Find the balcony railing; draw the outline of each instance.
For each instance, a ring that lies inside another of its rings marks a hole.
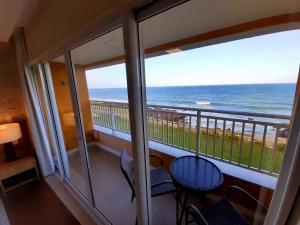
[[[274,176],[278,175],[281,166],[287,140],[289,127],[290,117],[285,115],[280,115],[255,113],[205,109],[184,107],[176,107],[156,105],[148,105],[147,111],[148,131],[149,140],[153,141],[187,151],[192,152],[256,171]],[[94,124],[129,134],[130,130],[128,104],[119,102],[95,101],[91,101],[91,107]]]

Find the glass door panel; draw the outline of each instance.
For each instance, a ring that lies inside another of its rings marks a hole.
[[[88,198],[89,192],[87,177],[85,173],[85,166],[86,168],[83,151],[85,150],[80,147],[80,134],[78,134],[78,125],[76,122],[74,112],[74,106],[72,102],[71,95],[71,89],[72,84],[69,78],[64,57],[62,56],[49,62],[49,67],[51,74],[51,85],[54,93],[55,106],[53,107],[57,108],[59,124],[61,125],[57,128],[61,130],[63,135],[64,147],[62,151],[62,155],[66,172],[66,176],[85,197]]]
[[[243,20],[230,14],[232,21],[227,23],[229,16],[227,10],[229,6],[219,7],[218,15],[207,13],[208,8],[204,9],[201,1],[191,0],[140,22],[139,26],[141,46],[144,46],[146,86],[148,109],[148,130],[149,146],[164,158],[168,169],[175,155],[199,155],[212,162],[220,168],[224,174],[224,185],[219,186],[224,194],[228,189],[228,185],[239,185],[254,196],[268,209],[282,165],[287,144],[299,65],[298,41],[300,30],[290,30],[290,24],[285,23],[279,32],[270,33],[270,26],[245,32],[232,34],[236,27],[247,28],[244,23],[257,23],[252,20]],[[236,209],[242,213],[250,224],[263,224],[267,210],[258,205],[254,206],[244,199],[240,200],[243,193],[237,189],[232,189],[232,199]],[[162,199],[153,199],[153,224],[171,224],[175,224],[175,203],[170,195]],[[188,171],[194,165],[187,163],[180,173],[187,174],[187,180],[196,184],[205,178],[192,179],[194,173],[204,174],[203,170]],[[249,18],[252,12],[261,11],[264,15],[263,8],[251,3],[247,8],[239,7],[239,14]],[[190,195],[187,201],[196,205],[200,211],[205,207],[205,202],[196,195]],[[206,196],[213,204],[221,197],[220,193],[213,191],[213,195]],[[284,7],[278,5],[278,11],[284,12]],[[215,7],[211,4],[211,11]]]
[[[129,171],[129,179],[133,182],[132,172],[130,133],[126,76],[124,60],[123,35],[121,27],[74,49],[70,51],[72,61],[74,74],[80,101],[80,107],[88,152],[92,187],[95,205],[98,210],[113,224],[135,224],[136,213],[134,195],[132,200],[132,190],[120,168],[120,160],[119,156],[123,150],[127,151],[129,155],[130,166]]]

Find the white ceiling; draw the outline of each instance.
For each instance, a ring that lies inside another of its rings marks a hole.
[[[109,59],[113,57],[122,55],[124,54],[123,39],[122,32],[122,28],[119,28],[108,33],[75,49],[71,51],[71,54],[73,63],[77,64],[84,65],[96,62],[100,60]]]
[[[192,0],[153,17],[140,23],[140,27],[145,48],[156,46],[200,34],[231,26],[264,18],[279,15],[296,12],[300,12],[300,0],[242,0],[238,1],[234,0],[221,1],[217,0]],[[107,59],[124,54],[123,44],[122,29],[119,28],[73,50],[72,57],[74,63],[84,65]],[[300,23],[287,27],[285,24],[283,29],[289,29],[300,28]],[[257,35],[259,32],[256,33],[252,31],[250,35]],[[227,41],[230,39],[226,38],[221,41]],[[273,31],[269,29],[267,32]],[[261,29],[260,33],[264,33]]]
[[[146,48],[154,46],[158,43],[162,44],[181,39],[227,27],[268,17],[295,12],[300,12],[300,0],[228,0],[224,1],[216,0],[192,0],[188,2],[142,22],[143,35]]]
[[[8,42],[16,27],[20,26],[24,26],[26,22],[27,22],[34,11],[37,7],[38,3],[38,0],[0,0],[0,42]]]

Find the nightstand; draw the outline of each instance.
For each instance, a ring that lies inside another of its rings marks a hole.
[[[40,180],[39,170],[38,170],[35,158],[33,157],[24,157],[11,162],[0,164],[0,186],[3,193],[4,194],[5,194],[9,191],[37,179]],[[15,176],[32,169],[36,170],[35,171],[36,175],[37,176],[24,179],[12,185],[10,185],[6,187],[3,183],[3,181],[14,176]]]

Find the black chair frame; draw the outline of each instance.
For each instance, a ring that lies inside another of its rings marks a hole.
[[[265,215],[267,212],[267,208],[254,197],[249,193],[240,187],[236,186],[230,186],[227,190],[225,195],[220,201],[225,199],[225,200],[229,201],[230,198],[234,193],[238,192],[244,196],[247,200],[253,204],[256,204],[258,211],[260,207],[260,209]],[[189,224],[193,222],[197,222],[198,225],[210,225],[207,220],[206,220],[204,215],[195,205],[191,204],[190,205],[186,207],[185,212],[186,210],[185,217],[185,225]],[[193,216],[191,220],[189,220],[189,216]],[[235,210],[238,212],[237,208]]]
[[[170,193],[174,193],[176,190],[172,178],[166,175],[162,178],[164,179],[156,179],[158,180],[151,179],[151,183],[152,197],[154,197]],[[129,157],[127,152],[122,150],[121,154],[120,159],[120,164],[121,170],[132,191],[131,198],[132,202],[136,195],[135,192],[134,180],[131,179],[129,174],[128,173],[125,168],[125,165],[122,165],[122,161],[123,157],[124,157],[128,158],[125,160],[129,160]],[[155,158],[159,160],[160,166],[161,167],[150,171],[150,173],[154,172],[155,170],[159,173],[163,173],[163,160],[159,155],[155,154],[150,154],[149,157]],[[160,191],[154,192],[152,191],[156,188],[162,187],[164,185],[170,185],[169,190],[167,189],[163,191]],[[132,164],[132,166],[132,171],[134,168]],[[162,170],[160,171],[157,170]]]

